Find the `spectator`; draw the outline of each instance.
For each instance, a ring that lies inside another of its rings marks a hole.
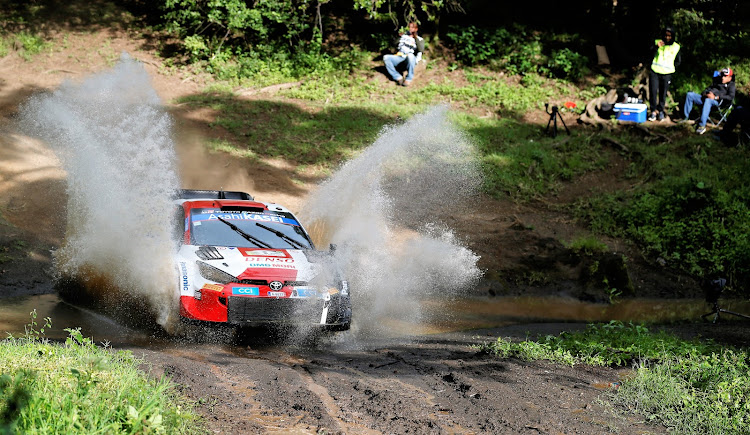
[[[675,42],[675,35],[672,27],[665,27],[663,38],[655,40],[652,50],[654,53],[649,76],[649,100],[651,111],[649,121],[663,120],[665,117],[665,105],[667,93],[671,82],[672,75],[681,62],[680,45]]]
[[[750,138],[750,109],[742,106],[739,106],[734,108],[727,118],[723,128],[715,137],[720,140],[727,146],[734,146],[738,144],[739,140],[734,130],[739,124],[741,128],[740,134]]]
[[[733,80],[733,71],[729,68],[723,68],[714,78],[713,84],[707,88],[700,94],[693,92],[688,92],[683,108],[685,120],[689,118],[690,113],[694,104],[701,105],[702,109],[701,115],[696,129],[696,133],[701,134],[705,133],[707,121],[712,108],[722,104],[729,104],[735,99],[735,84]]]
[[[422,37],[418,36],[418,25],[414,22],[408,23],[408,33],[401,34],[398,43],[397,54],[393,55],[389,54],[384,56],[384,62],[387,70],[392,79],[399,85],[409,86],[414,78],[414,68],[421,58],[424,47],[424,41]],[[407,76],[404,78],[402,74],[398,72],[396,68],[406,60]]]

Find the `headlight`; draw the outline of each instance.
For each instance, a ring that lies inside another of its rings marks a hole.
[[[236,281],[236,277],[233,276],[204,262],[200,261],[196,261],[197,267],[198,265],[200,275],[204,278],[211,281],[223,284],[225,284]]]

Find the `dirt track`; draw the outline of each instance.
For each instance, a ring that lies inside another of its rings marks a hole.
[[[502,360],[478,352],[470,345],[486,341],[498,333],[525,335],[527,327],[512,327],[501,330],[488,330],[414,338],[372,340],[364,345],[356,343],[321,343],[314,347],[294,347],[251,343],[240,346],[223,346],[211,344],[180,344],[161,350],[134,348],[134,352],[153,364],[153,371],[167,373],[191,396],[202,399],[202,408],[214,430],[221,433],[527,433],[609,433],[617,427],[623,433],[659,432],[658,428],[648,427],[633,421],[618,420],[598,405],[596,399],[618,379],[618,371],[600,368],[566,368],[543,363]],[[540,327],[549,332],[557,331],[564,325],[553,324]]]

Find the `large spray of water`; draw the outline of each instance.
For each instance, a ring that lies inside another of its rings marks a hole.
[[[148,301],[163,325],[175,302],[174,288],[177,278],[171,262],[174,243],[171,238],[172,205],[170,197],[179,184],[175,162],[176,158],[171,133],[172,121],[150,83],[148,75],[140,63],[123,54],[120,61],[113,69],[90,77],[81,83],[65,82],[55,92],[33,96],[20,110],[20,125],[27,134],[40,138],[54,149],[67,173],[68,212],[65,244],[56,253],[56,267],[62,275],[83,278],[95,276],[122,290]]]
[[[354,315],[353,331],[360,336],[383,333],[395,321],[405,321],[412,325],[419,323],[423,315],[423,303],[428,298],[457,296],[482,275],[477,265],[479,257],[461,244],[450,229],[439,222],[438,213],[444,216],[465,212],[481,181],[473,146],[466,136],[448,121],[448,108],[440,106],[414,117],[403,124],[386,127],[374,144],[341,168],[308,199],[302,213],[311,224],[309,228],[317,240],[337,244],[336,258],[351,284]]]

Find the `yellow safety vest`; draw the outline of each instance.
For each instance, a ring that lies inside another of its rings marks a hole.
[[[670,45],[666,44],[658,48],[651,66],[652,71],[659,74],[671,74],[675,72],[675,67],[674,62],[681,46],[676,42]],[[656,45],[660,40],[655,40]]]

